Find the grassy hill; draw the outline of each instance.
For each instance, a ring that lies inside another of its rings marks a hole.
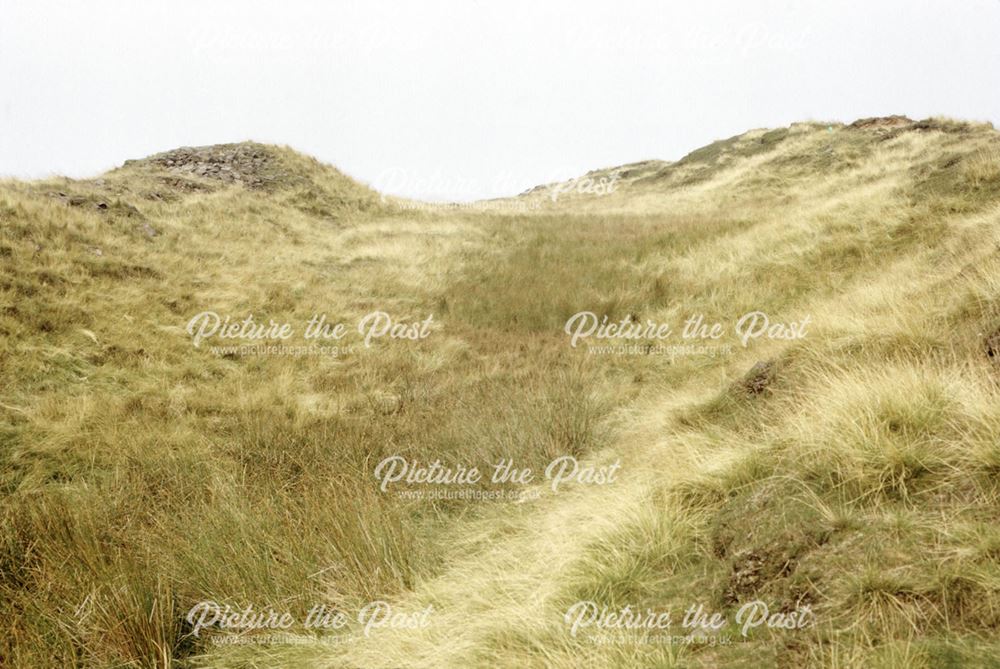
[[[1000,135],[989,126],[939,119],[889,118],[754,131],[714,143],[675,162],[646,161],[474,207],[423,205],[383,197],[328,166],[287,149],[250,143],[181,149],[134,161],[95,179],[0,183],[0,662],[7,666],[637,667],[809,666],[880,667],[996,666],[1000,619]],[[584,466],[621,465],[612,484],[469,484],[479,491],[531,492],[516,500],[447,499],[397,493],[447,488],[415,484],[381,491],[374,469],[390,456],[488,469],[502,458],[541,473],[554,459],[572,455]],[[339,642],[295,626],[297,643],[259,643],[206,630],[195,636],[187,613],[204,600],[288,612],[301,622],[316,603],[350,614]],[[673,611],[675,622],[695,603],[729,621],[709,638],[666,644],[649,629],[571,630],[566,613],[581,600],[614,611]],[[187,324],[204,312],[296,325],[289,350],[248,352],[215,337],[196,346]],[[674,335],[636,353],[619,340],[584,339],[572,346],[565,324],[578,312],[674,326]],[[432,611],[423,627],[362,629],[352,615],[376,599],[404,612]],[[757,599],[779,614],[810,613],[803,629],[739,628],[735,613]],[[366,344],[353,325],[375,310],[408,327],[431,319],[424,338],[380,337]],[[303,327],[316,313],[349,326],[336,351],[304,351]],[[787,328],[742,341],[736,323],[753,311]],[[682,338],[681,326],[693,315],[721,325],[719,338]]]

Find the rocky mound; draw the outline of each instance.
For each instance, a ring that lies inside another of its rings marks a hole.
[[[968,132],[976,128],[975,124],[941,118],[928,118],[917,121],[902,115],[893,115],[884,117],[873,117],[858,119],[846,127],[850,130],[873,131],[883,140],[891,139],[907,132],[924,132],[937,131],[945,133],[956,134]],[[992,124],[979,124],[992,130]]]
[[[250,142],[191,147],[182,147],[125,162],[123,166],[106,174],[108,186],[123,198],[126,192],[151,200],[173,201],[194,193],[202,193],[237,186],[266,195],[278,195],[283,203],[320,218],[334,221],[348,211],[367,211],[381,207],[379,194],[334,168],[291,148]]]
[[[859,119],[850,124],[848,128],[855,129],[899,128],[911,125],[915,122],[906,116],[900,115],[892,115],[884,117],[871,117]]]
[[[162,168],[179,175],[191,175],[244,186],[253,189],[262,189],[289,176],[273,153],[266,146],[254,143],[240,143],[193,147],[183,147],[154,155],[140,161],[126,161],[125,167],[141,163]]]

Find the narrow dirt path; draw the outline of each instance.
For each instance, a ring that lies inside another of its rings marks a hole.
[[[519,630],[549,630],[556,645],[545,648],[545,653],[558,653],[558,638],[569,641],[559,608],[560,593],[577,559],[590,546],[613,531],[641,505],[649,504],[652,491],[687,473],[700,460],[697,446],[666,441],[663,436],[676,408],[706,398],[717,389],[701,381],[654,401],[645,400],[620,412],[618,420],[632,427],[619,432],[615,445],[590,460],[599,463],[621,456],[623,472],[613,485],[597,486],[575,485],[524,504],[509,505],[488,518],[456,528],[454,555],[468,549],[470,555],[457,561],[446,573],[419,586],[413,593],[392,605],[403,611],[418,611],[430,604],[434,606],[429,626],[420,630],[372,630],[369,637],[359,636],[325,657],[316,657],[319,666],[370,667],[392,666],[429,667],[496,666],[498,661],[511,666],[523,666],[530,660],[511,654],[508,661],[483,656],[484,649],[502,644],[505,636],[516,638]],[[728,454],[714,450],[712,457],[725,462]]]

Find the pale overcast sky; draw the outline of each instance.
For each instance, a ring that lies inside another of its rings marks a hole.
[[[1000,0],[823,2],[809,1],[522,1],[442,0],[418,2],[192,1],[98,1],[0,0],[0,175],[30,177],[58,174],[88,177],[133,158],[179,146],[253,140],[292,145],[384,191],[414,197],[463,200],[514,194],[530,186],[600,168],[648,158],[675,159],[706,143],[757,127],[775,127],[807,119],[851,121],[859,117],[899,113],[918,118],[941,115],[1000,123]]]

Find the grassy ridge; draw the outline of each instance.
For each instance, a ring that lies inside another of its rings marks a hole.
[[[935,121],[903,131],[806,124],[734,137],[652,170],[635,170],[609,195],[528,193],[521,199],[540,208],[511,213],[399,208],[330,169],[286,150],[251,146],[266,166],[259,188],[179,170],[150,159],[87,182],[6,183],[1,187],[0,456],[4,502],[0,552],[3,635],[0,656],[13,665],[148,666],[181,663],[247,666],[759,666],[761,662],[839,666],[988,665],[1000,602],[996,521],[1000,418],[990,336],[1000,327],[999,142],[991,128]],[[576,600],[667,609],[699,601],[725,611],[756,597],[787,607],[808,602],[821,623],[797,636],[762,633],[731,647],[599,645],[568,635],[561,615]],[[203,599],[303,611],[318,600],[349,609],[382,596],[403,606],[436,605],[428,630],[377,634],[344,646],[212,648],[187,635],[183,615]],[[392,454],[485,466],[503,456],[539,470],[560,454],[623,462],[621,482],[599,489],[580,486],[519,505],[407,500],[378,492],[372,467]],[[314,312],[347,322],[376,309],[413,321],[434,313],[435,331],[425,341],[382,341],[339,357],[219,356],[193,346],[182,326],[204,310],[303,323]],[[570,347],[561,326],[582,310],[679,324],[692,313],[730,324],[743,313],[760,309],[779,321],[811,316],[812,327],[803,341],[756,341],[719,356],[595,355]],[[769,361],[764,379],[744,378],[759,360]]]

